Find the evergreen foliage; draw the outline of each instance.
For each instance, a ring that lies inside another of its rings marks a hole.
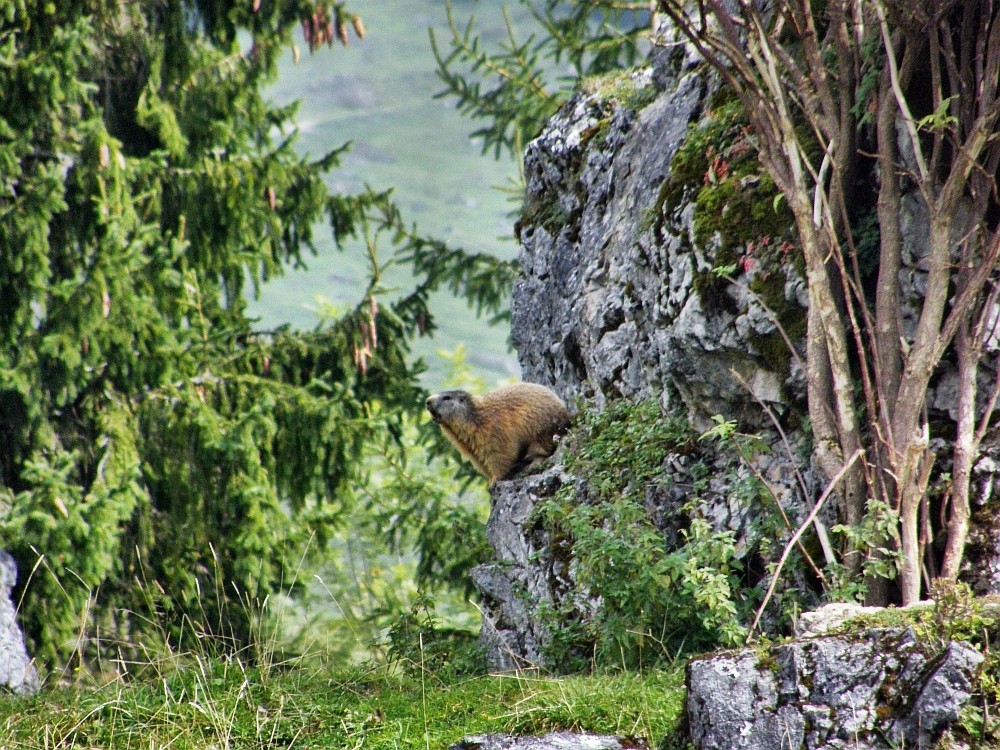
[[[539,133],[543,125],[569,97],[582,77],[607,73],[634,65],[642,56],[642,41],[648,34],[650,19],[648,3],[607,0],[520,0],[521,5],[526,6],[541,33],[532,33],[521,41],[505,6],[503,10],[509,36],[494,49],[476,33],[475,20],[471,17],[462,28],[456,20],[451,2],[446,2],[450,32],[446,50],[431,32],[431,41],[445,88],[439,95],[456,98],[460,110],[472,119],[486,121],[473,135],[482,139],[484,152],[492,149],[496,157],[505,152],[520,160],[527,141]]]
[[[390,660],[393,632],[420,612],[446,632],[474,640],[479,626],[478,610],[468,602],[474,592],[469,569],[487,559],[489,552],[485,531],[490,502],[484,479],[463,461],[457,462],[452,448],[444,443],[440,429],[422,415],[419,419],[406,416],[399,436],[386,429],[372,434],[362,447],[360,475],[350,485],[343,510],[327,548],[332,552],[313,569],[299,574],[311,584],[300,587],[294,599],[284,598],[270,607],[269,627],[281,627],[275,635],[283,652],[298,654],[320,651],[340,664],[354,660]],[[465,388],[478,393],[486,390],[485,380],[471,374],[461,345],[452,352],[438,351],[447,362],[449,374],[442,386]],[[436,637],[422,627],[417,636]]]
[[[444,285],[487,314],[499,314],[512,266],[444,247],[405,225],[387,194],[331,195],[322,176],[338,165],[342,147],[312,161],[294,152],[293,107],[272,107],[261,94],[300,22],[311,47],[365,31],[343,4],[302,0],[115,2],[88,0],[14,1],[0,8],[0,441],[0,495],[10,509],[0,521],[0,543],[16,556],[22,572],[22,619],[32,652],[51,666],[108,652],[125,654],[146,635],[180,639],[187,632],[219,635],[234,649],[250,643],[260,603],[290,580],[313,535],[322,545],[347,507],[347,487],[362,474],[364,449],[371,440],[400,442],[405,427],[422,409],[418,364],[408,362],[409,340],[434,328],[427,296]],[[318,221],[327,222],[339,246],[359,239],[369,253],[371,278],[353,310],[309,333],[256,330],[246,311],[246,296],[285,267],[304,264]],[[407,262],[414,270],[414,288],[390,294],[379,282],[385,266]]]

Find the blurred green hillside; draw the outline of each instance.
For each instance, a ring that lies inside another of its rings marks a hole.
[[[428,27],[435,27],[443,40],[447,35],[444,5],[437,0],[395,0],[372,7],[355,6],[367,26],[366,38],[345,50],[338,45],[310,54],[300,38],[301,54],[297,63],[290,49],[281,62],[279,78],[270,93],[275,104],[300,100],[298,150],[316,157],[348,141],[352,144],[342,166],[327,177],[333,191],[347,193],[369,186],[379,190],[391,189],[406,221],[416,224],[421,232],[465,249],[512,258],[518,249],[513,241],[510,194],[498,188],[509,187],[517,174],[516,164],[481,154],[481,145],[468,137],[474,125],[455,110],[452,100],[432,98],[441,90],[428,37]],[[365,250],[359,242],[339,253],[326,230],[318,232],[317,256],[308,260],[308,267],[267,283],[252,310],[265,330],[287,323],[299,329],[311,329],[316,323],[318,298],[342,307],[356,303],[361,294],[366,265]],[[507,325],[489,326],[458,300],[441,293],[435,303],[440,327],[432,340],[422,339],[415,354],[423,357],[432,368],[424,380],[429,389],[439,387],[444,371],[435,350],[466,344],[471,368],[490,383],[518,374],[515,355],[507,349]],[[484,41],[498,40],[506,34],[499,4],[455,3],[460,18],[475,14]]]

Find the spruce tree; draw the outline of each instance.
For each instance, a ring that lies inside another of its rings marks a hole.
[[[50,664],[128,650],[148,637],[179,641],[192,632],[215,634],[229,648],[251,645],[260,601],[290,582],[307,546],[318,547],[343,510],[343,489],[357,474],[365,441],[401,435],[403,420],[418,414],[423,400],[408,343],[434,326],[427,295],[443,284],[486,312],[500,312],[513,269],[486,256],[471,256],[422,237],[402,220],[386,194],[330,194],[322,175],[338,166],[341,148],[312,161],[294,151],[294,107],[274,107],[261,94],[299,25],[311,49],[365,33],[360,20],[341,3],[298,0],[119,0],[15,0],[0,7],[0,495],[7,508],[0,522],[0,544],[16,556],[21,572],[21,618],[34,653]],[[245,303],[263,281],[307,260],[324,221],[340,246],[359,236],[372,250],[371,280],[350,312],[308,333],[257,330]],[[414,268],[413,288],[390,296],[379,284],[378,248]]]

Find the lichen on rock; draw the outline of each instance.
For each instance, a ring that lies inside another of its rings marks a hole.
[[[811,750],[879,750],[890,747],[929,748],[955,723],[970,698],[976,669],[984,657],[969,644],[951,642],[939,653],[927,653],[910,628],[874,628],[857,634],[816,637],[775,647],[765,661],[753,648],[691,660],[687,676],[687,711],[691,743],[698,750],[769,750],[807,748]]]

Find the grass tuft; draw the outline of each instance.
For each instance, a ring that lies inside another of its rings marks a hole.
[[[681,668],[641,675],[632,673],[556,679],[537,675],[482,676],[446,681],[429,672],[406,674],[381,666],[331,669],[303,663],[254,669],[236,659],[221,660],[190,657],[176,660],[168,670],[130,683],[120,679],[100,686],[55,688],[30,698],[12,698],[0,704],[0,747],[12,750],[32,748],[198,749],[287,748],[408,748],[447,747],[467,735],[496,732],[524,735],[559,730],[589,731],[643,739],[653,746],[676,728],[681,713],[683,676]]]

